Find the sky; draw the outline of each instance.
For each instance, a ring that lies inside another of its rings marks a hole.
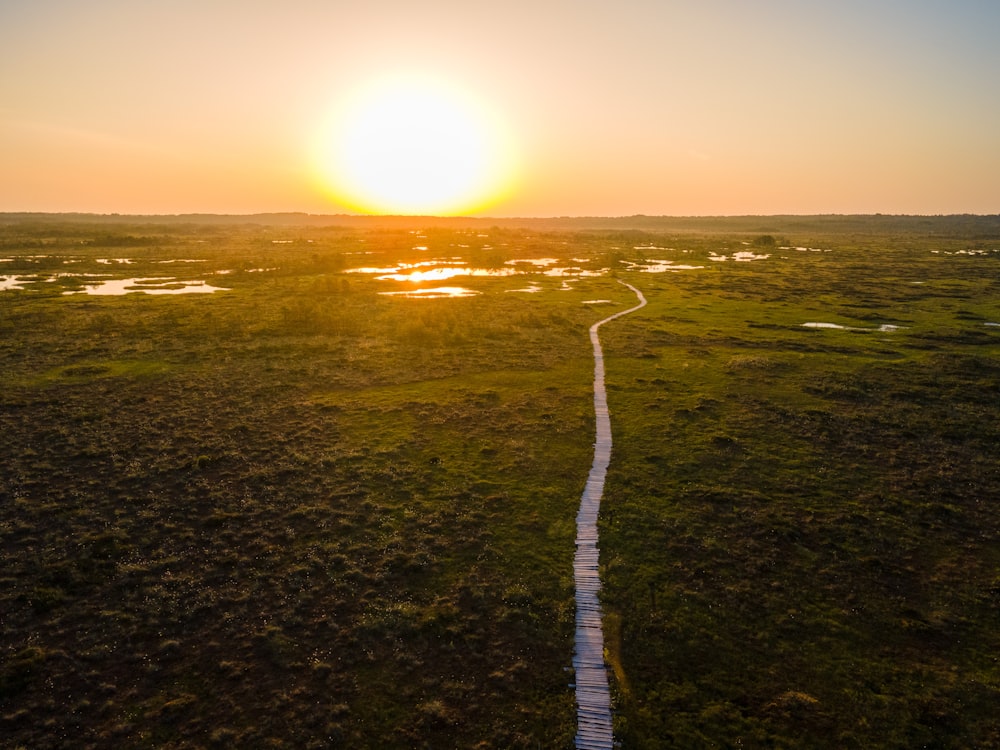
[[[505,0],[365,0],[169,0],[0,0],[0,211],[143,213],[357,212],[364,209],[330,186],[344,175],[332,154],[345,147],[344,124],[365,92],[395,75],[437,81],[491,123],[494,161],[504,162],[503,184],[465,212],[488,216],[578,216],[881,213],[905,214],[1000,213],[1000,2],[993,0],[697,0]]]

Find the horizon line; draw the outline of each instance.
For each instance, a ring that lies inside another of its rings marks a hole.
[[[833,212],[823,213],[749,213],[687,214],[587,214],[511,215],[429,214],[317,213],[305,211],[269,211],[239,212],[192,211],[153,213],[138,212],[132,213],[85,211],[0,211],[0,217],[90,217],[103,219],[116,218],[175,218],[198,217],[222,218],[299,217],[313,219],[387,220],[508,221],[663,219],[810,218],[927,218],[971,217],[982,218],[1000,217],[1000,212],[992,213],[960,212],[938,213]]]

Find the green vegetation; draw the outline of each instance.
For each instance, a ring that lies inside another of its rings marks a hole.
[[[608,656],[614,676],[616,732],[625,747],[987,747],[999,745],[1000,492],[1000,327],[1000,235],[995,218],[844,217],[683,220],[524,227],[406,221],[242,224],[10,216],[0,223],[0,275],[50,280],[0,293],[0,528],[4,547],[0,591],[0,732],[13,747],[571,747],[575,726],[572,679],[574,518],[592,454],[590,325],[613,309],[587,300],[634,304],[617,277],[641,287],[650,305],[602,329],[615,445],[602,514],[601,541]],[[569,280],[543,276],[459,277],[476,298],[425,300],[379,296],[406,285],[347,270],[459,256],[475,267],[500,268],[510,259],[548,258],[612,273]],[[191,295],[65,296],[91,282],[91,274],[202,280],[230,291]],[[648,258],[704,267],[677,273],[642,274],[619,262]],[[769,257],[751,262],[707,260],[746,249]],[[531,280],[542,292],[513,294]]]

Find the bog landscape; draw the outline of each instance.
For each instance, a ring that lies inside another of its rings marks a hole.
[[[642,292],[649,305],[601,327],[613,448],[599,519],[601,595],[615,734],[622,748],[963,748],[1000,746],[1000,509],[1000,219],[993,217],[757,217],[720,219],[434,220],[336,216],[136,217],[7,214],[0,217],[0,577],[0,734],[6,747],[569,748],[577,731],[573,687],[575,518],[594,451],[592,323],[636,304],[624,281]]]

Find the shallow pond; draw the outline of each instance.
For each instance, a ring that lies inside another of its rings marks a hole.
[[[142,293],[156,295],[201,294],[229,290],[212,286],[202,281],[179,281],[170,277],[156,277],[149,278],[111,279],[84,285],[84,289],[77,291],[65,291],[64,295],[86,294],[92,296],[119,296],[131,293]]]
[[[524,293],[538,293],[543,291],[542,287],[536,283],[531,282],[528,287],[517,289],[510,289],[506,290],[507,292]]]
[[[825,322],[807,322],[800,325],[803,327],[817,329],[830,329],[852,331],[867,331],[892,332],[905,329],[905,327],[892,324],[881,324],[875,328],[857,327],[853,327],[837,324]]]
[[[442,281],[459,276],[492,277],[502,277],[514,275],[519,272],[513,269],[493,269],[458,267],[452,266],[450,267],[439,267],[426,270],[415,270],[404,273],[391,273],[377,276],[377,280],[387,280],[407,282]]]
[[[837,324],[822,322],[808,322],[801,324],[802,327],[818,329],[832,329],[847,330],[845,326]]]
[[[703,269],[705,266],[697,265],[676,264],[670,260],[658,260],[654,259],[643,262],[621,261],[631,271],[636,271],[644,273],[657,273],[678,272],[682,271]]]
[[[16,276],[0,276],[0,291],[5,290],[21,290],[25,289],[24,284],[37,282],[39,280],[35,278]]]
[[[383,296],[394,296],[425,299],[456,298],[471,297],[481,293],[467,288],[459,287],[437,287],[405,291],[379,292]]]
[[[553,258],[539,258],[537,259],[516,259],[505,261],[506,265],[528,264],[537,267],[544,267],[552,265],[559,262],[559,259]],[[576,262],[587,262],[577,259],[572,259]]]
[[[573,277],[577,278],[590,277],[599,277],[605,275],[609,269],[588,270],[575,267],[568,267],[566,268],[550,268],[544,271],[543,274],[550,277]]]

